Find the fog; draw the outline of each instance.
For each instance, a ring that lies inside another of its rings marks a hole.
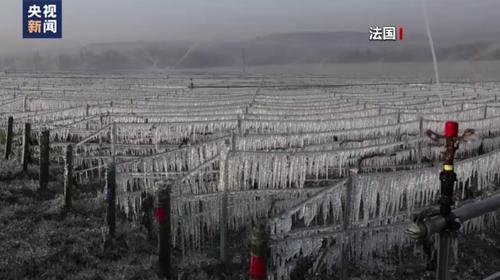
[[[5,71],[128,70],[144,69],[149,70],[229,66],[237,66],[243,63],[242,52],[245,52],[245,64],[250,65],[316,64],[346,62],[394,61],[399,62],[426,61],[430,59],[429,46],[425,32],[423,0],[236,0],[105,0],[63,0],[63,39],[22,39],[22,0],[3,0],[0,12],[0,69]],[[427,10],[439,60],[500,60],[500,0],[427,0]],[[369,44],[368,39],[369,26],[401,26],[405,27],[405,41],[399,44]]]
[[[421,0],[308,0],[212,0],[149,0],[145,1],[129,0],[63,0],[63,40],[23,40],[21,32],[21,17],[22,0],[2,0],[0,11],[0,53],[80,47],[90,43],[129,41],[160,41],[181,40],[204,41],[239,40],[268,34],[304,31],[366,31],[369,25],[403,25],[407,29],[417,31],[423,30]],[[487,37],[497,33],[500,25],[500,1],[494,0],[430,0],[428,6],[432,29],[438,36],[476,36],[479,32]]]

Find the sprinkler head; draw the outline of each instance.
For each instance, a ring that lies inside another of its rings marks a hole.
[[[421,222],[417,222],[409,225],[405,232],[410,238],[417,240],[423,239],[426,237],[427,231],[425,225],[424,226]]]
[[[459,136],[458,135],[458,130],[459,126],[457,122],[453,121],[447,121],[445,124],[444,132],[444,136],[447,137],[451,138]]]

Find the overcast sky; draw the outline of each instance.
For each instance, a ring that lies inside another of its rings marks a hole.
[[[63,0],[63,40],[22,40],[22,0],[1,0],[0,11],[0,53],[10,53],[14,51],[28,51],[82,46],[89,43],[127,41],[155,41],[178,40],[202,41],[243,39],[273,33],[304,31],[333,31],[344,30],[367,31],[369,25],[403,25],[406,30],[420,32],[424,29],[422,0]],[[500,0],[429,0],[427,5],[432,29],[437,34],[450,33],[466,36],[472,32],[496,32],[500,27]]]

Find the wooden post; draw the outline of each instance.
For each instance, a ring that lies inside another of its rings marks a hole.
[[[50,134],[49,130],[43,130],[40,139],[40,159],[39,161],[40,165],[39,184],[41,189],[46,189],[49,179],[49,168],[50,162],[49,158],[50,154],[50,140],[49,138]]]
[[[101,114],[100,119],[100,125],[99,129],[101,132],[98,136],[98,142],[99,148],[98,153],[99,159],[102,155],[102,131],[101,131],[103,127],[103,117]],[[102,179],[101,172],[101,168],[98,168],[97,173],[98,171],[98,173],[99,182],[103,182],[101,181]],[[100,160],[99,163],[100,165]]]
[[[112,161],[115,162],[116,152],[116,141],[117,133],[116,124],[117,123],[113,122],[111,128],[111,145]]]
[[[6,160],[9,159],[12,147],[13,128],[13,118],[14,117],[10,116],[8,118],[8,125],[6,137],[5,150],[5,158]]]
[[[238,115],[237,124],[237,129],[238,135],[241,135],[239,136],[243,135],[242,132],[242,119],[240,115]]]
[[[423,138],[424,136],[423,122],[423,118],[421,115],[419,118],[419,137],[420,139],[418,143],[417,152],[417,162],[420,169],[422,166],[423,148],[422,136]]]
[[[88,103],[86,104],[85,113],[85,117],[88,118],[89,114],[90,107]],[[89,130],[89,124],[87,119],[86,124],[86,130]]]
[[[484,107],[483,119],[486,119],[487,117],[488,107],[486,104]]]
[[[256,280],[259,279],[267,279],[266,264],[266,257],[268,249],[268,244],[269,236],[267,232],[266,226],[264,224],[260,224],[254,228],[253,231],[250,242],[251,255],[250,262],[249,273],[250,279]]]
[[[353,192],[352,190],[353,186],[352,181],[352,177],[349,177],[345,185],[345,193],[346,193],[344,201],[344,206],[343,225],[343,229],[346,233],[350,226],[351,205]],[[349,249],[349,244],[348,235],[345,235],[342,241],[341,250],[341,261],[340,259],[341,279],[343,280],[347,280],[347,269],[348,259],[347,257]]]
[[[22,156],[22,160],[23,172],[26,172],[28,167],[28,163],[29,163],[31,159],[30,150],[30,146],[31,138],[30,140],[31,132],[31,127],[30,123],[25,123],[24,133],[23,137],[23,141],[22,146],[23,144]]]
[[[398,126],[396,132],[396,137],[397,141],[401,141],[401,128],[402,127]],[[400,124],[401,122],[401,114],[400,110],[398,110],[397,115],[397,124]]]
[[[68,209],[71,208],[72,204],[72,200],[73,168],[73,148],[70,144],[66,148],[65,166],[64,179],[64,207]]]
[[[23,112],[28,112],[28,103],[27,98],[25,95],[23,98]]]
[[[231,135],[231,150],[229,151],[235,151],[237,150],[236,146],[237,138],[237,134],[234,132],[232,132]]]
[[[115,174],[116,176],[115,167],[115,162],[110,162],[107,167],[106,173],[107,199],[107,203],[108,205],[106,214],[109,231],[109,236],[114,237],[116,225],[116,220],[115,215],[116,209],[116,181]]]
[[[157,126],[155,129],[155,135],[154,139],[155,145],[155,153],[160,153],[159,142],[158,132],[159,130]]]
[[[220,234],[220,250],[219,254],[220,260],[226,269],[229,262],[228,258],[227,237],[228,212],[228,162],[229,152],[221,157],[222,164],[220,174],[220,185],[222,193],[221,206]],[[231,139],[233,140],[233,136]],[[230,147],[233,145],[232,143]]]
[[[172,241],[171,232],[171,217],[172,219],[171,210],[171,194],[170,196],[171,188],[168,183],[160,185],[160,190],[158,194],[158,204],[155,212],[157,220],[159,224],[159,264],[160,274],[170,280],[171,274],[171,239]]]
[[[220,261],[225,265],[227,265],[228,261],[227,246],[227,233],[228,211],[228,195],[226,191],[223,192],[221,203],[221,208],[220,241]]]
[[[141,224],[147,229],[148,233],[148,237],[149,239],[152,237],[153,227],[152,219],[154,214],[154,209],[155,211],[154,205],[155,199],[154,201],[154,196],[148,193],[143,192],[141,195],[141,209],[142,213],[141,218]]]

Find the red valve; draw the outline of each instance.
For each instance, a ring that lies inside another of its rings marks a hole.
[[[457,122],[453,121],[447,121],[445,124],[444,135],[447,137],[457,137],[458,135],[458,131],[459,125]]]
[[[249,275],[254,279],[266,279],[266,267],[264,258],[261,256],[257,256],[253,254],[251,254],[250,265]]]
[[[164,208],[158,207],[157,209],[156,207],[155,215],[159,224],[162,224],[164,220],[165,216],[165,213]]]

